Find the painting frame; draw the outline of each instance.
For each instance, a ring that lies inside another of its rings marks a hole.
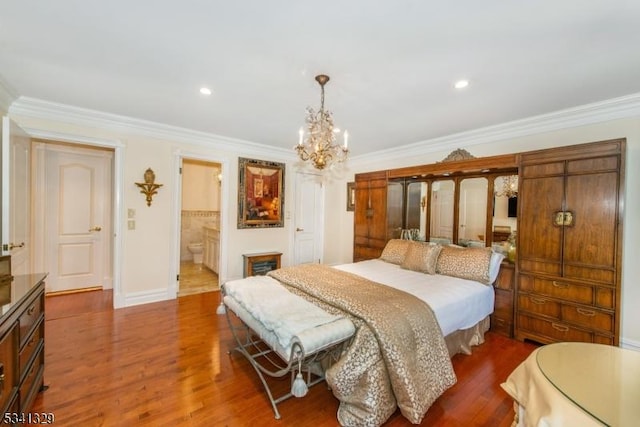
[[[346,210],[349,211],[354,211],[355,209],[355,182],[347,182],[346,204]]]
[[[238,203],[237,228],[241,229],[252,228],[267,228],[284,227],[283,211],[284,207],[285,173],[285,163],[245,158],[240,157],[238,161]]]

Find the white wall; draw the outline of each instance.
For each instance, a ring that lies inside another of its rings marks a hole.
[[[223,194],[228,194],[227,210],[221,214],[221,244],[223,248],[220,282],[242,277],[243,252],[278,251],[283,253],[282,266],[288,265],[292,257],[289,245],[292,219],[288,212],[293,212],[293,152],[248,144],[240,144],[193,132],[193,142],[184,141],[191,131],[179,132],[172,130],[151,132],[140,127],[114,126],[99,118],[93,127],[88,119],[86,125],[79,120],[74,123],[68,123],[49,111],[51,118],[34,115],[11,113],[12,119],[25,129],[64,135],[69,138],[118,141],[124,146],[122,168],[124,187],[121,204],[123,223],[118,231],[122,239],[121,289],[123,305],[131,305],[171,298],[170,288],[175,287],[175,272],[179,263],[179,243],[172,242],[172,229],[178,231],[180,202],[176,203],[178,193],[176,159],[181,155],[188,158],[215,156],[223,166],[224,175],[223,184]],[[270,161],[285,162],[285,219],[283,228],[257,229],[237,229],[238,156]],[[143,181],[143,172],[150,167],[155,171],[156,183],[164,184],[153,198],[151,206],[146,205],[145,197],[133,183]],[[127,209],[135,209],[135,230],[127,229]],[[237,146],[242,147],[235,151],[229,147]]]
[[[182,210],[203,211],[220,211],[220,182],[217,177],[221,170],[217,165],[204,163],[200,162],[184,161],[182,177],[183,182],[182,191]]]
[[[453,145],[445,149],[425,153],[419,157],[415,155],[388,160],[394,156],[387,155],[374,159],[367,158],[366,162],[351,159],[349,172],[344,181],[332,183],[327,192],[331,198],[327,205],[343,206],[346,195],[346,181],[352,181],[355,173],[365,172],[432,163],[440,161],[456,148],[464,148],[477,157],[520,152],[619,138],[627,138],[626,168],[626,185],[624,209],[623,241],[622,309],[621,336],[623,345],[640,349],[640,312],[637,308],[640,304],[640,265],[637,261],[637,250],[635,246],[640,240],[640,193],[636,188],[640,180],[640,117],[633,117],[537,134],[487,142],[470,146]],[[327,263],[334,264],[351,262],[353,254],[353,212],[331,209],[327,214],[326,242],[324,259]]]

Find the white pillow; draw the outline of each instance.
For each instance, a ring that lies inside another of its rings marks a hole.
[[[504,254],[493,251],[490,260],[489,272],[489,276],[490,284],[493,284],[496,280],[499,273],[501,262],[505,258]]]

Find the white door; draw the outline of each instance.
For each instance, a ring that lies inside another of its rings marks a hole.
[[[320,263],[322,259],[323,211],[324,211],[323,192],[321,176],[313,174],[298,172],[296,173],[295,188],[295,210],[294,219],[295,225],[294,250],[294,264],[316,263]]]
[[[109,265],[110,204],[112,151],[69,148],[63,145],[44,144],[44,172],[45,180],[44,203],[45,209],[38,209],[39,214],[44,214],[45,254],[45,265],[49,272],[47,283],[47,292],[58,292],[97,287],[109,288],[111,284],[105,282],[105,265]]]
[[[31,227],[30,158],[30,136],[7,117],[3,117],[2,124],[2,255],[11,255],[12,274],[25,274],[31,272]]]

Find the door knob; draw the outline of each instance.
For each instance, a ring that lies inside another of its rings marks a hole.
[[[297,229],[296,227],[296,231],[301,232],[299,231],[304,231],[304,229],[298,227]]]
[[[95,226],[91,228],[87,231],[101,231],[101,227],[99,226]]]

